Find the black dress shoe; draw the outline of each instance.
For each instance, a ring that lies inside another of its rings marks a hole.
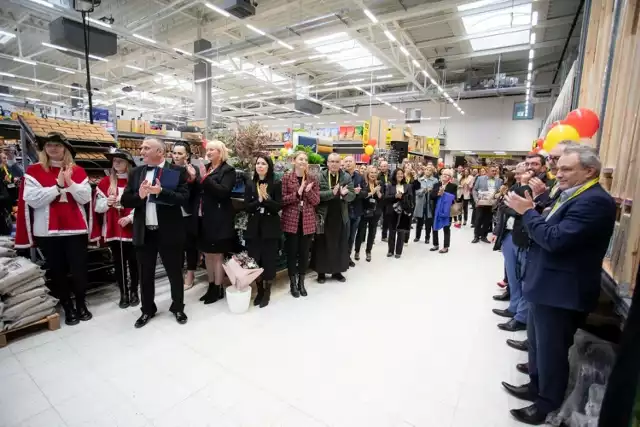
[[[516,364],[516,369],[520,372],[526,375],[529,375],[529,370],[528,363],[518,363],[520,364]]]
[[[480,240],[485,243],[489,244],[491,243],[486,237],[482,237]]]
[[[354,261],[350,259],[349,260],[349,266],[351,267],[355,267],[356,265]]]
[[[509,301],[510,299],[510,292],[506,291],[501,294],[497,295],[494,295],[492,298],[497,301]]]
[[[92,319],[92,314],[87,308],[85,302],[81,302],[76,304],[76,312],[79,320],[83,321],[87,321]]]
[[[145,326],[155,315],[153,314],[147,314],[143,313],[137,320],[134,325],[135,328],[141,328]]]
[[[395,257],[397,259],[401,258],[401,255],[400,254],[396,254]]]
[[[439,246],[435,246],[429,249],[431,250],[429,251],[434,252],[439,250]]]
[[[317,282],[321,284],[326,282],[326,275],[323,273],[319,273],[317,278]]]
[[[71,326],[77,325],[80,321],[77,314],[76,310],[71,301],[64,301],[61,303],[65,314],[65,324]]]
[[[360,258],[359,252],[355,252],[354,254],[354,258],[357,262],[358,260],[359,262]]]
[[[477,237],[473,237],[475,238],[470,242],[474,244],[479,242],[481,240]]]
[[[527,407],[519,409],[515,409],[510,411],[511,415],[519,421],[526,424],[533,425],[540,425],[544,424],[548,414],[541,412],[535,404],[534,404]]]
[[[183,324],[187,323],[188,319],[187,315],[182,311],[177,311],[173,313],[176,319],[177,323],[182,324]]]
[[[531,401],[535,401],[537,396],[530,391],[529,384],[525,384],[520,386],[514,386],[505,382],[501,383],[508,393],[517,398],[524,400]]]
[[[495,314],[499,316],[508,318],[512,318],[516,315],[507,309],[495,309],[495,308],[491,311]]]
[[[140,299],[137,290],[130,292],[129,300],[130,302],[130,307],[135,307],[139,305],[140,303]]]
[[[519,331],[526,330],[526,324],[518,321],[514,319],[509,320],[511,321],[505,323],[499,324],[497,325],[499,329],[506,331],[513,332]]]
[[[367,262],[371,262],[371,253],[367,252],[369,253],[366,253],[366,260]]]
[[[332,274],[332,279],[336,280],[343,283],[346,282],[346,278],[340,273],[334,273],[336,274]]]
[[[388,252],[387,255],[387,257],[392,257],[394,254],[392,252]]]
[[[418,238],[414,238],[413,242],[419,242],[420,239]]]
[[[522,340],[522,341],[511,339],[507,339],[506,342],[509,347],[522,351],[528,352],[529,348],[529,344],[528,340]]]

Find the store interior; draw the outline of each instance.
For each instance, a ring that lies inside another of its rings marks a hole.
[[[262,151],[272,158],[278,174],[292,170],[291,155],[302,148],[319,171],[331,153],[352,157],[359,168],[387,161],[392,170],[406,162],[443,169],[468,168],[483,176],[492,165],[511,172],[533,152],[548,155],[544,138],[577,108],[589,109],[600,120],[596,133],[572,139],[595,149],[602,163],[600,183],[617,202],[616,225],[602,267],[602,290],[598,309],[589,316],[589,332],[619,348],[639,273],[640,214],[633,210],[633,199],[640,198],[637,158],[640,151],[640,95],[628,90],[640,84],[637,24],[640,3],[620,0],[262,0],[0,0],[0,143],[5,169],[24,171],[38,161],[38,141],[56,132],[69,142],[93,189],[110,172],[114,149],[129,153],[137,165],[143,165],[142,142],[152,137],[164,141],[168,163],[174,146],[188,145],[193,167],[207,166],[207,142],[225,142],[238,178],[233,193],[237,232],[242,240],[243,194],[252,156]],[[236,314],[223,302],[204,307],[198,300],[207,287],[206,270],[199,264],[194,287],[184,292],[189,324],[182,327],[166,316],[171,298],[167,276],[159,260],[156,275],[156,301],[161,313],[145,330],[133,330],[139,307],[119,308],[113,255],[107,244],[91,244],[88,250],[87,302],[94,319],[69,328],[55,302],[22,323],[0,316],[0,427],[157,426],[505,427],[521,425],[508,412],[524,403],[501,390],[500,381],[520,383],[528,377],[512,369],[528,355],[506,347],[505,339],[525,340],[526,332],[504,332],[495,327],[492,296],[503,273],[503,256],[488,245],[470,245],[475,233],[466,225],[451,231],[451,251],[443,257],[412,237],[402,260],[385,259],[386,245],[377,235],[371,264],[360,261],[346,273],[347,283],[317,284],[313,270],[307,274],[309,299],[290,298],[283,248],[278,251],[278,272],[269,307]],[[11,237],[0,237],[0,259],[25,259],[21,279],[45,284],[46,259],[38,248],[15,248]],[[14,172],[16,199],[8,209],[9,235],[15,235],[20,179]],[[570,426],[597,426],[597,415],[593,417],[563,420]],[[15,294],[4,294],[0,283],[0,306]]]

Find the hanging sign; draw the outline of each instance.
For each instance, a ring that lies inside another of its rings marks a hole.
[[[366,120],[363,124],[362,139],[363,144],[363,148],[368,145],[369,138],[370,134],[370,122]]]

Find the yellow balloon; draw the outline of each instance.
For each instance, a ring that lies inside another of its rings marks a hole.
[[[577,130],[573,126],[567,125],[557,125],[550,130],[547,134],[543,145],[543,149],[548,152],[549,152],[559,143],[563,141],[580,141],[580,136]]]
[[[365,154],[370,155],[372,155],[374,152],[374,147],[370,145],[368,145],[364,147]]]
[[[286,156],[287,154],[287,150],[286,148],[282,148],[281,147],[280,152],[282,156]]]

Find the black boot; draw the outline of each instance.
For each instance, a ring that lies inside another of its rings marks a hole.
[[[124,309],[129,307],[130,305],[130,297],[126,290],[121,289],[120,294],[119,308]]]
[[[129,293],[129,297],[130,307],[135,307],[139,305],[140,303],[139,293],[138,288],[138,284],[137,279],[134,283],[133,280],[130,284]]]
[[[298,278],[298,285],[299,291],[301,296],[305,297],[308,295],[305,286],[304,282],[305,278],[305,275],[299,275]]]
[[[289,276],[290,278],[290,285],[291,295],[295,298],[299,298],[300,294],[298,287],[297,281],[295,275]]]
[[[61,301],[61,304],[65,313],[65,324],[70,326],[77,325],[79,321],[75,308],[71,300]]]
[[[87,308],[86,304],[84,300],[80,300],[82,301],[76,301],[76,312],[79,320],[83,321],[87,321],[92,319],[92,314]]]
[[[220,294],[221,290],[221,286],[216,285],[215,283],[211,282],[207,291],[201,298],[205,305],[211,304],[216,302],[221,299]]]
[[[271,291],[271,285],[272,285],[270,281],[264,281],[263,283],[264,291],[263,298],[262,298],[259,306],[262,308],[266,307],[269,304]]]
[[[265,283],[262,281],[257,281],[256,284],[257,290],[257,294],[254,300],[253,305],[256,306],[260,305],[264,296],[265,292],[264,287]]]

